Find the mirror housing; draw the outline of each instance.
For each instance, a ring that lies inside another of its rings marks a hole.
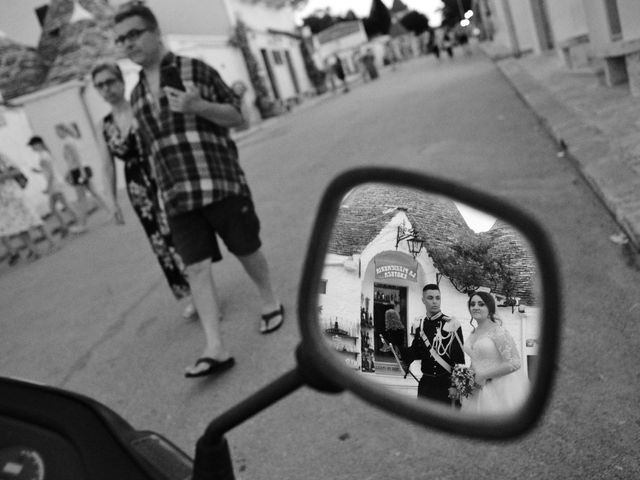
[[[404,170],[386,168],[366,167],[348,171],[336,177],[328,187],[321,201],[313,229],[300,285],[298,307],[302,341],[298,354],[299,369],[310,374],[305,377],[314,377],[313,388],[328,392],[349,390],[364,400],[389,412],[420,424],[456,434],[487,439],[505,439],[521,435],[531,429],[542,414],[551,394],[559,345],[560,318],[559,291],[559,272],[552,247],[547,235],[537,222],[519,209],[502,200],[454,182]],[[411,188],[430,194],[442,195],[456,202],[460,202],[506,221],[528,241],[539,265],[543,306],[541,311],[540,340],[541,345],[537,367],[532,378],[532,388],[525,403],[517,411],[494,418],[463,417],[444,405],[417,402],[413,399],[391,396],[351,371],[331,353],[318,326],[317,300],[327,249],[340,205],[345,195],[356,186],[376,182]]]

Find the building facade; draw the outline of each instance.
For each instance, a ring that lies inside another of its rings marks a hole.
[[[509,54],[518,55],[531,52],[537,55],[555,49],[568,68],[583,67],[601,68],[604,73],[604,82],[609,86],[628,83],[632,95],[640,97],[640,21],[640,2],[633,0],[565,0],[561,2],[546,0],[478,0],[482,18],[491,22],[492,38],[495,45],[502,47]]]

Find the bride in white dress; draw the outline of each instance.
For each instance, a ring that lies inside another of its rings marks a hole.
[[[462,411],[479,414],[491,414],[510,413],[522,405],[529,388],[528,381],[521,367],[522,360],[514,340],[507,330],[503,328],[500,321],[495,316],[496,308],[493,296],[485,292],[475,292],[468,301],[468,307],[472,317],[478,324],[463,345],[464,352],[471,358],[471,366],[475,372],[475,381],[483,388],[474,390],[473,394],[466,398],[462,398]]]

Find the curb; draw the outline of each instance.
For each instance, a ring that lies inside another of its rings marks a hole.
[[[543,126],[557,143],[627,236],[635,251],[640,251],[640,177],[636,172],[632,171],[619,150],[613,146],[610,138],[595,126],[585,124],[580,117],[523,68],[516,58],[496,58],[484,49],[481,50],[491,59],[522,100],[533,112]]]

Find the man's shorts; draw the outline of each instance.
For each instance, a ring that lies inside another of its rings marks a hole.
[[[255,211],[251,198],[234,196],[196,210],[173,216],[169,216],[168,221],[175,247],[187,266],[210,258],[213,263],[222,259],[216,235],[220,236],[230,252],[237,256],[246,256],[255,252],[262,246],[259,235],[260,223]]]
[[[77,186],[86,185],[92,177],[92,169],[88,166],[84,166],[86,167],[72,169],[68,172],[67,177],[67,182],[73,186]]]

